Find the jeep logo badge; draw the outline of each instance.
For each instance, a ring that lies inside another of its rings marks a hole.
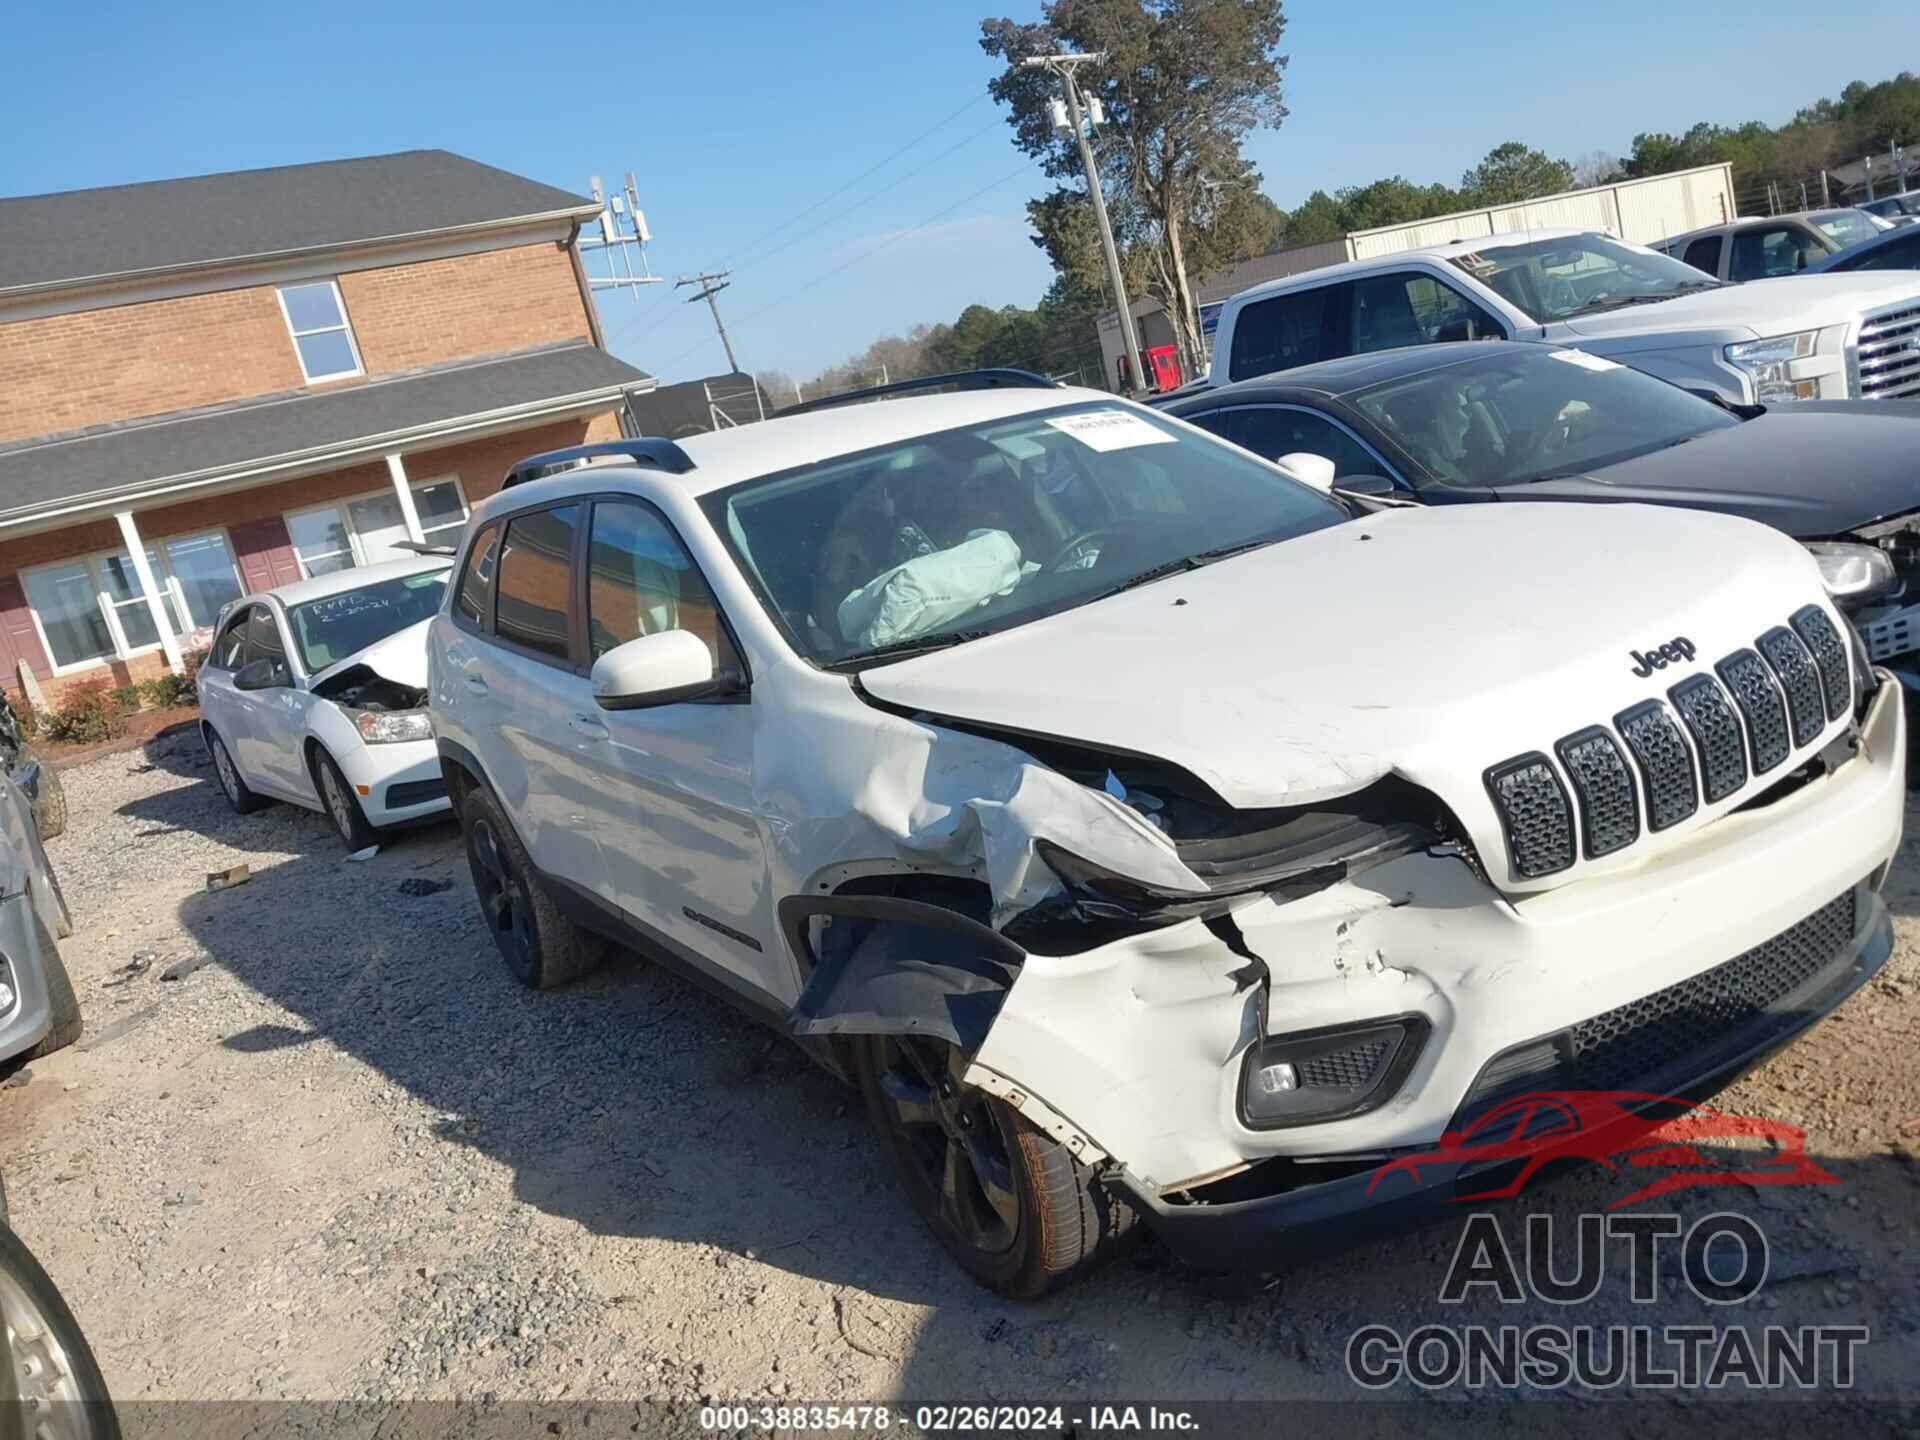
[[[1643,678],[1673,663],[1692,660],[1697,652],[1694,643],[1686,637],[1680,636],[1645,653],[1635,650],[1629,652],[1634,664],[1631,672],[1636,676]]]

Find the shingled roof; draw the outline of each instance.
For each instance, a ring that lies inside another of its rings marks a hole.
[[[416,151],[0,200],[0,295],[291,256],[362,244],[487,228],[538,218],[587,218],[597,213],[593,200],[441,150]]]

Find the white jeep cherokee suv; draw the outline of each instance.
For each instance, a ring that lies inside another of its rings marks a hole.
[[[637,440],[531,457],[477,510],[429,645],[429,707],[484,915],[515,977],[545,987],[582,973],[611,939],[671,963],[784,1030],[862,1089],[914,1203],[941,1240],[978,1279],[1008,1294],[1036,1295],[1143,1218],[1177,1254],[1204,1268],[1268,1268],[1322,1227],[1403,1218],[1452,1194],[1459,1164],[1383,1170],[1520,1089],[1703,1092],[1833,1007],[1886,961],[1891,931],[1878,891],[1901,833],[1905,750],[1898,690],[1871,671],[1801,545],[1738,518],[1645,507],[1470,506],[1349,517],[1332,498],[1181,422],[1092,391],[1012,384],[799,414],[679,442]]]

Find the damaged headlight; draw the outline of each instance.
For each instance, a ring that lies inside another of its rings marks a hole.
[[[349,711],[361,739],[368,744],[396,743],[408,741],[431,740],[434,734],[429,713],[426,709],[387,711],[357,709]]]
[[[1225,914],[1244,898],[1260,893],[1285,901],[1313,893],[1343,880],[1353,870],[1431,846],[1440,839],[1428,826],[1408,821],[1379,820],[1342,812],[1300,811],[1276,823],[1210,837],[1174,841],[1182,863],[1209,886],[1205,895],[1151,885],[1100,867],[1043,838],[1035,844],[1039,856],[1059,878],[1075,908],[1085,917],[1165,924],[1194,917],[1207,918]]]
[[[1409,1014],[1393,1018],[1272,1037],[1250,1047],[1242,1078],[1241,1121],[1251,1129],[1273,1129],[1349,1118],[1383,1106],[1401,1086],[1423,1047],[1430,1028],[1425,1016]]]
[[[1826,590],[1836,601],[1858,604],[1891,594],[1898,586],[1898,577],[1891,558],[1885,551],[1870,545],[1845,542],[1810,542],[1804,547],[1816,558]]]

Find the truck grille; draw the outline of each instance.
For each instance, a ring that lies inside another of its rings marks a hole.
[[[1854,354],[1860,398],[1920,396],[1920,302],[1909,302],[1865,320]]]
[[[1832,963],[1852,941],[1856,926],[1856,891],[1850,890],[1781,934],[1712,969],[1575,1025],[1568,1034],[1570,1057],[1568,1084],[1581,1089],[1623,1089],[1746,1024]]]
[[[1850,656],[1831,620],[1819,606],[1811,604],[1720,661],[1673,686],[1665,699],[1649,699],[1620,712],[1609,726],[1588,726],[1562,738],[1551,747],[1560,764],[1541,751],[1529,751],[1487,769],[1483,779],[1499,820],[1515,877],[1531,881],[1565,871],[1582,853],[1589,861],[1627,848],[1646,831],[1664,830],[1694,815],[1702,802],[1716,804],[1784,764],[1796,750],[1816,743],[1825,728],[1848,713],[1852,698]]]

